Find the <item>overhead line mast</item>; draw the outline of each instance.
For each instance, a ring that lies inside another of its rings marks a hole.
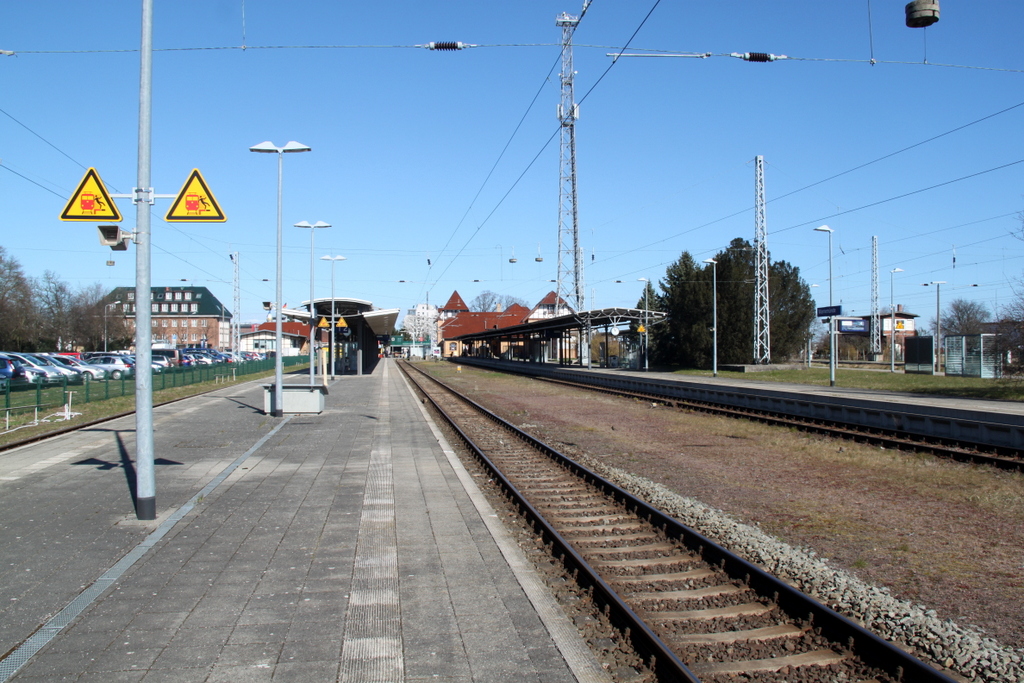
[[[755,159],[755,234],[754,238],[755,266],[754,333],[754,351],[753,356],[755,364],[771,364],[770,347],[769,277],[769,258],[767,244],[763,157],[759,155]]]
[[[574,98],[574,76],[572,44],[572,37],[582,15],[590,3],[586,0],[580,17],[572,16],[564,12],[556,18],[556,25],[562,28],[561,100],[558,109],[560,125],[560,167],[557,278],[557,292],[556,311],[564,299],[576,312],[585,309],[585,298],[583,268],[584,261],[579,237],[575,137],[575,122],[578,117],[578,107]],[[572,273],[572,292],[567,292],[566,279]]]

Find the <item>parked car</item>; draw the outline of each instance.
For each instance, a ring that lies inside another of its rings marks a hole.
[[[7,380],[13,379],[15,375],[16,369],[13,361],[8,357],[6,355],[0,354],[0,378]]]
[[[56,361],[80,370],[87,375],[92,380],[102,380],[107,378],[107,371],[101,367],[74,357],[61,354],[56,354],[51,357]]]
[[[43,365],[57,370],[66,380],[70,384],[81,384],[88,380],[82,371],[59,362],[46,353],[36,353],[32,354],[24,354],[38,361]]]
[[[34,358],[29,354],[7,352],[6,355],[13,360],[18,371],[19,378],[25,379],[34,383],[53,384],[61,384],[64,380],[64,375],[55,367]]]
[[[134,376],[134,364],[126,356],[118,354],[109,354],[98,356],[90,357],[88,362],[106,370],[110,378],[115,380]]]

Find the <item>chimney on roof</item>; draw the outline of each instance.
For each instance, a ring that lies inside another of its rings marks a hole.
[[[904,308],[902,304],[897,304],[896,307],[896,313],[900,313],[904,312]]]
[[[498,302],[496,305],[495,312],[499,313],[503,312],[503,308],[501,302]]]

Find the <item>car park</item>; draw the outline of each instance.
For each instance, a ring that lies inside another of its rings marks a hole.
[[[65,375],[52,366],[36,359],[30,354],[6,352],[6,355],[14,361],[19,377],[34,383],[51,384],[59,384],[63,382]]]
[[[106,370],[110,378],[115,380],[132,377],[134,374],[134,363],[124,355],[118,354],[107,354],[109,355],[91,356],[88,361],[91,364],[96,365]]]
[[[107,378],[107,371],[98,366],[71,356],[60,354],[56,354],[51,357],[56,361],[80,370],[88,376],[90,380],[102,380]]]
[[[82,371],[59,362],[54,359],[47,354],[41,353],[24,354],[39,362],[42,365],[57,371],[69,384],[80,384],[88,381],[85,377]]]

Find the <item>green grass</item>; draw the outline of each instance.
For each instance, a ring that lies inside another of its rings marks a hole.
[[[836,386],[838,387],[982,399],[993,399],[1015,401],[1024,401],[1024,382],[1014,379],[988,379],[910,374],[874,370],[836,369]],[[829,372],[827,368],[784,369],[749,373],[720,371],[718,376],[735,379],[829,386]],[[711,371],[695,370],[674,370],[674,374],[711,377]]]

